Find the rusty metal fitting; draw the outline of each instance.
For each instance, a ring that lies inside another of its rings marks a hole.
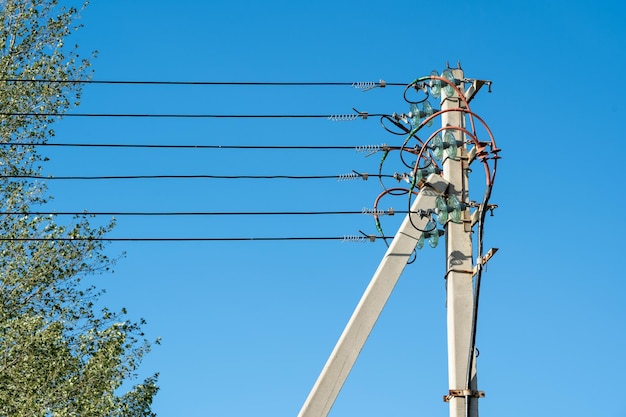
[[[462,397],[485,398],[485,391],[479,391],[467,389],[462,390],[450,390],[448,395],[443,396],[443,401],[448,402],[452,399],[458,397]]]

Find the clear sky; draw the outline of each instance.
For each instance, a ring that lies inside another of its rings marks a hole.
[[[444,2],[294,1],[102,0],[93,2],[82,15],[83,29],[70,38],[85,52],[100,51],[93,67],[95,80],[326,82],[388,81],[402,84],[460,61],[467,77],[493,80],[493,92],[481,91],[471,107],[490,124],[502,153],[492,201],[499,206],[486,225],[485,247],[500,247],[483,278],[478,339],[479,388],[488,396],[479,402],[481,416],[626,416],[622,390],[626,360],[624,219],[623,156],[626,150],[620,89],[626,62],[626,4],[621,1],[448,1]],[[386,249],[383,242],[298,241],[250,242],[138,242],[109,244],[111,255],[125,254],[113,275],[98,278],[96,284],[109,290],[102,301],[112,307],[126,307],[133,318],[145,317],[148,338],[163,338],[141,367],[143,375],[159,371],[161,388],[153,408],[162,417],[244,416],[295,417]],[[334,406],[330,416],[445,416],[449,408],[441,399],[448,389],[445,328],[444,247],[419,251],[417,262],[408,266]],[[371,205],[381,189],[376,179],[340,182],[333,180],[170,180],[50,181],[51,210],[105,211],[358,211]],[[85,87],[80,113],[341,114],[357,109],[371,113],[408,112],[400,86],[363,92],[346,87],[89,86]],[[229,120],[68,118],[57,124],[54,142],[210,145],[340,145],[399,144],[403,138],[386,133],[375,118],[345,122],[310,119]],[[369,157],[351,150],[313,151],[45,148],[51,159],[43,172],[54,175],[330,175],[377,171],[381,153]],[[317,216],[120,217],[111,237],[315,237],[377,233],[371,216]],[[383,207],[405,208],[405,198],[384,199]],[[401,217],[383,222],[386,234],[393,235]],[[481,169],[476,165],[474,184],[482,184]]]

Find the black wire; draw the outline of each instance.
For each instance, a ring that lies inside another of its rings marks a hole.
[[[134,212],[112,211],[102,211],[94,212],[84,211],[80,212],[76,211],[54,212],[0,212],[0,215],[16,215],[27,216],[31,215],[38,216],[50,215],[95,216],[103,215],[108,216],[228,216],[232,215],[236,216],[251,215],[358,215],[374,215],[372,213],[361,211],[318,211],[300,212],[292,211],[270,212]],[[394,214],[408,214],[408,212],[399,210],[394,210]],[[391,215],[385,211],[376,213],[379,215]]]
[[[173,237],[169,238],[163,237],[157,237],[153,238],[143,237],[136,238],[132,237],[124,237],[118,238],[112,237],[108,238],[104,237],[100,238],[96,237],[60,238],[39,238],[35,237],[25,238],[12,238],[0,237],[0,241],[16,241],[21,242],[38,241],[62,242],[81,241],[128,242],[172,242],[183,241],[187,242],[210,241],[306,241],[322,241],[339,240],[349,242],[364,242],[372,239],[376,240],[388,238],[390,237],[376,236],[353,236],[331,237],[195,237]]]
[[[468,355],[468,366],[466,378],[467,386],[469,390],[471,379],[472,369],[474,365],[477,333],[478,312],[483,268],[483,264],[477,262],[477,270],[474,287],[474,296],[473,309],[470,332],[470,349]],[[486,189],[480,209],[477,232],[477,256],[481,258],[484,244],[484,224],[488,205],[493,189],[493,181],[495,177],[497,165],[497,161],[495,159],[492,177],[492,182]]]
[[[54,176],[32,175],[0,175],[0,178],[35,179],[48,180],[100,180],[145,179],[293,179],[302,180],[325,179],[333,179],[346,181],[361,178],[366,179],[360,174],[349,174],[345,175],[326,175],[306,176],[284,175],[269,175],[265,176],[261,175],[166,175],[131,175],[109,176]],[[372,177],[378,177],[380,174],[366,174]],[[384,174],[383,177],[393,178],[393,175]]]
[[[392,116],[382,114],[384,115],[379,115],[380,117],[380,123],[383,128],[388,132],[395,135],[404,135],[410,132],[410,129],[400,123],[393,118]],[[397,127],[403,131],[401,132],[395,131],[387,127],[387,126],[384,121],[388,121],[390,122]]]
[[[1,82],[41,83],[60,84],[115,84],[138,85],[217,85],[240,86],[352,86],[356,88],[363,83],[355,82],[240,82],[218,81],[143,81],[121,80],[69,80],[47,79],[2,79]],[[393,83],[385,82],[384,86],[406,86],[406,83]],[[381,82],[371,82],[372,87],[381,87]]]
[[[405,87],[403,97],[406,102],[412,104],[418,104],[424,102],[428,100],[429,96],[428,90],[422,90],[419,86],[420,83],[416,84],[417,83],[411,83]],[[408,99],[407,97],[407,93],[412,86],[417,92],[421,91],[425,94],[424,98],[418,101],[413,101]]]
[[[308,115],[252,115],[230,114],[159,114],[125,113],[57,113],[53,112],[47,113],[35,113],[31,112],[25,113],[0,112],[0,116],[23,117],[105,117],[128,118],[194,118],[198,119],[215,118],[235,118],[239,119],[248,118],[260,119],[265,118],[296,118],[300,119],[309,118],[321,118],[328,119],[332,121],[351,121],[360,118],[365,119],[370,116],[376,117],[385,115],[379,114],[352,114]]]
[[[437,223],[433,218],[434,211],[431,211],[420,217],[428,217],[429,221],[433,221],[434,225],[432,229],[427,230],[423,230],[418,227],[413,221],[413,217],[409,215],[409,220],[412,226],[417,230],[423,233],[427,233],[438,230]],[[409,211],[413,203],[412,200],[413,196],[412,189],[416,186],[413,180],[412,186],[409,190],[408,197],[408,203]],[[429,188],[433,188],[426,183],[425,186]]]
[[[413,169],[413,165],[410,164],[405,161],[403,151],[406,151],[412,154],[416,157],[418,156],[417,146],[413,148],[410,148],[406,146],[407,142],[405,141],[401,147],[400,150],[400,154],[399,154],[401,162],[405,167],[409,169]],[[415,163],[419,165],[419,161],[416,160]]]
[[[269,146],[247,145],[167,145],[145,144],[108,144],[100,143],[96,144],[80,143],[28,143],[6,142],[0,142],[0,146],[38,146],[61,147],[101,147],[124,148],[164,148],[169,149],[173,148],[178,149],[240,149],[291,149],[314,150],[342,150],[347,149],[354,150],[358,150],[360,146]]]

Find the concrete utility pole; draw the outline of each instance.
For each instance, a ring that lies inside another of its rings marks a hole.
[[[478,399],[485,395],[477,389],[475,338],[475,325],[481,268],[498,249],[492,249],[485,255],[477,254],[476,269],[473,265],[472,226],[478,222],[478,250],[482,252],[482,233],[481,229],[491,190],[488,188],[480,208],[471,213],[469,195],[469,164],[479,156],[489,172],[485,147],[489,146],[493,165],[493,173],[487,173],[488,187],[492,186],[499,151],[487,126],[483,124],[491,139],[491,143],[479,142],[473,133],[464,133],[469,102],[483,85],[491,85],[490,81],[474,80],[465,87],[467,81],[459,64],[456,69],[447,69],[441,76],[437,74],[417,79],[431,84],[413,84],[416,89],[430,86],[434,97],[441,81],[441,109],[435,116],[441,116],[442,126],[438,145],[426,149],[427,143],[423,143],[422,151],[432,152],[432,157],[441,158],[441,154],[445,155],[442,164],[442,175],[432,173],[425,181],[419,183],[419,192],[348,323],[297,417],[326,417],[400,276],[421,236],[427,236],[425,229],[434,214],[441,222],[454,209],[455,217],[446,222],[446,272],[449,392],[443,397],[450,405],[450,417],[478,417]],[[411,122],[411,137],[423,126],[430,126],[428,118],[420,123]],[[441,206],[441,198],[450,206],[447,210]],[[452,145],[457,151],[442,152]],[[459,202],[462,210],[460,222],[458,216]],[[416,110],[411,110],[407,118],[412,118]],[[443,80],[454,81],[455,88]],[[472,142],[468,151],[467,139]]]
[[[443,398],[450,403],[450,417],[478,417],[478,398],[484,394],[477,391],[476,368],[468,369],[470,365],[469,355],[475,355],[471,351],[471,330],[474,305],[473,288],[472,244],[472,223],[468,208],[464,209],[461,223],[448,222],[446,226],[446,273],[447,303],[448,357],[449,393]],[[456,129],[448,129],[454,136],[458,145],[458,156],[454,159],[446,158],[443,163],[443,176],[450,184],[447,194],[456,196],[461,204],[469,202],[468,178],[469,158],[464,134]],[[441,99],[442,119],[442,127],[464,127],[465,113],[458,111],[444,111],[465,107],[456,90],[449,98],[442,87]],[[455,80],[464,80],[463,70],[459,68],[451,70]],[[461,81],[456,87],[464,94],[464,85]],[[470,362],[475,365],[475,359]]]

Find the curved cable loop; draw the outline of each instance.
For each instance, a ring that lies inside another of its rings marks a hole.
[[[413,218],[409,215],[408,217],[410,222],[414,229],[422,233],[428,233],[437,230],[437,225],[432,216],[434,213],[434,211],[429,209],[427,212],[423,213],[419,213],[421,218],[426,217],[428,217],[429,221],[432,221],[434,225],[433,228],[426,230],[421,229],[413,222]]]
[[[423,82],[419,82],[417,83],[412,83],[408,85],[407,86],[404,90],[403,97],[406,102],[410,104],[417,104],[422,103],[428,100],[429,96],[428,88],[426,86]],[[407,97],[407,92],[412,89],[411,88],[412,86],[416,91],[417,92],[422,91],[425,95],[426,96],[422,99],[417,101],[409,100]]]
[[[410,132],[410,129],[400,123],[394,119],[392,115],[381,115],[380,118],[380,123],[383,128],[388,132],[395,135],[404,135]],[[391,123],[402,131],[402,132],[395,131],[391,129],[385,124],[385,120]]]
[[[417,257],[417,252],[415,248],[412,252],[410,259],[407,261],[407,265],[413,264],[416,261]]]
[[[417,155],[417,145],[413,148],[409,148],[404,145],[400,147],[401,152],[400,153],[400,159],[402,163],[406,168],[410,169],[414,168],[412,167],[414,166],[404,160],[403,151],[408,152],[414,155]],[[417,164],[417,159],[416,162]]]
[[[431,77],[429,74],[429,76],[425,76],[419,77],[414,80],[408,84],[406,88],[409,88],[413,86],[428,80],[432,78]]]
[[[420,125],[412,129],[400,148],[402,149],[406,148],[406,146],[411,139],[411,138],[415,138],[418,142],[420,148],[424,148],[425,144],[417,135],[417,133],[421,128],[425,124],[420,124]],[[413,169],[415,174],[419,166],[419,162],[422,157],[421,152],[420,153],[416,153],[417,157],[416,161],[414,165],[407,164],[401,157],[403,164],[409,168]],[[417,146],[413,149],[417,149]],[[434,165],[438,166],[437,164]]]
[[[379,176],[379,182],[383,190],[387,190],[383,182],[382,175],[382,171],[383,165],[386,160],[386,159],[390,152],[390,149],[387,149],[383,151],[383,155],[380,162],[379,163],[379,168],[378,172]]]
[[[374,202],[373,209],[374,215],[373,215],[375,222],[376,229],[381,235],[387,247],[390,247],[387,241],[388,237],[385,237],[380,220],[379,215],[378,205],[382,197],[388,194],[391,195],[403,195],[409,193],[409,189],[401,187],[396,187],[392,188],[386,189],[378,195]]]

